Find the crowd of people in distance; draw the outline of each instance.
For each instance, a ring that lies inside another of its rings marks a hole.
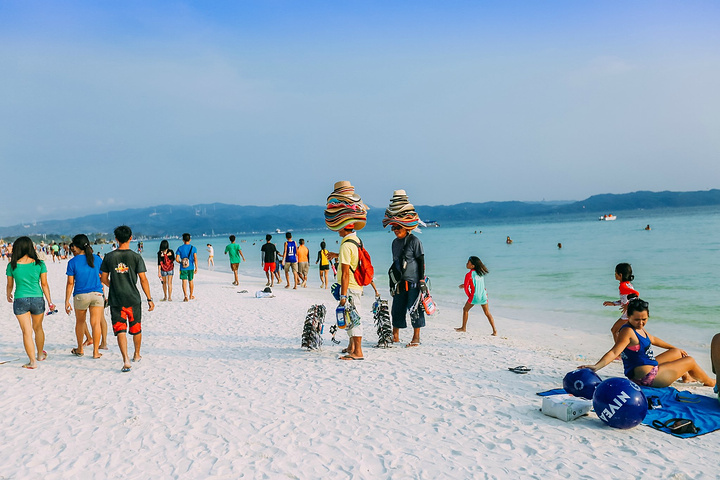
[[[148,312],[154,309],[140,241],[137,253],[131,250],[132,231],[127,225],[115,228],[113,250],[103,257],[94,252],[88,237],[82,233],[74,236],[71,243],[35,243],[28,237],[20,237],[11,244],[0,244],[0,257],[7,260],[7,298],[19,323],[28,362],[21,366],[32,370],[47,358],[43,321],[47,302],[50,314],[57,312],[48,287],[46,262],[49,256],[53,261],[67,260],[64,312],[70,315],[74,310],[76,346],[69,353],[82,358],[86,348],[92,346],[92,358],[99,359],[106,348],[107,326],[104,310],[109,307],[111,323],[123,359],[122,372],[130,372],[133,362],[141,361],[143,301],[140,292],[146,297]],[[715,378],[711,378],[686,351],[650,334],[645,328],[651,315],[649,305],[632,285],[634,277],[630,263],[620,263],[614,270],[615,278],[619,283],[619,300],[607,301],[602,305],[620,308],[621,316],[611,327],[613,347],[594,364],[578,367],[598,371],[617,359],[622,359],[625,376],[641,386],[666,387],[679,379],[717,388]],[[338,302],[337,313],[348,336],[348,342],[338,359],[356,361],[365,359],[362,348],[363,320],[360,312],[364,286],[372,286],[377,299],[379,295],[372,277],[364,278],[369,257],[358,234],[367,223],[367,208],[349,181],[336,182],[328,198],[325,213],[326,226],[340,236],[339,252],[329,251],[323,240],[316,256],[321,289],[329,289]],[[423,244],[413,231],[421,222],[405,191],[396,189],[385,213],[383,227],[390,226],[395,236],[390,246],[392,261],[390,272],[392,343],[399,343],[401,331],[411,326],[412,334],[405,348],[419,347],[426,322],[428,291]],[[285,273],[285,289],[307,288],[310,266],[310,251],[303,237],[297,243],[288,231],[281,249],[277,247],[269,233],[260,248],[261,264],[269,287],[283,283],[281,272]],[[184,303],[195,299],[194,279],[198,272],[198,252],[189,233],[183,233],[181,245],[172,251],[168,240],[161,240],[157,254],[157,276],[162,285],[163,301],[172,301],[174,272],[179,271]],[[494,318],[489,309],[485,278],[489,270],[478,256],[470,255],[465,266],[468,270],[461,287],[467,297],[462,313],[462,323],[457,332],[467,332],[470,311],[476,305],[480,305],[495,337],[498,333]],[[228,257],[235,286],[239,285],[239,265],[247,259],[233,234],[223,252]],[[719,333],[711,342],[712,373],[720,373],[720,337]],[[208,268],[214,268],[214,246],[207,243]],[[133,354],[128,353],[128,333],[133,339]],[[665,350],[656,356],[652,346]],[[331,283],[330,270],[336,282]]]

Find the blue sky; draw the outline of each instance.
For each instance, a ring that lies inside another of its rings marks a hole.
[[[720,187],[720,5],[716,2],[489,2],[451,1],[400,1],[66,2],[0,1],[0,161],[3,181],[0,190],[0,225],[162,204],[234,203],[243,205],[322,204],[336,180],[350,179],[367,204],[385,207],[394,189],[405,188],[416,205],[513,200],[578,200],[594,194],[649,190],[699,190]]]

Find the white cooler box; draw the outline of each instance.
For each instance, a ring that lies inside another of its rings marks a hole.
[[[555,395],[543,397],[542,410],[544,414],[567,422],[573,420],[590,412],[592,408],[592,401],[570,395]]]

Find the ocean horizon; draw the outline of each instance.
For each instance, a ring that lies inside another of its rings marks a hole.
[[[458,286],[463,280],[468,256],[475,255],[481,258],[491,272],[485,277],[491,311],[503,317],[541,322],[559,327],[575,324],[590,332],[606,332],[620,315],[616,309],[602,306],[603,301],[618,299],[618,284],[614,277],[614,267],[618,262],[632,263],[635,279],[632,284],[651,305],[651,330],[666,341],[701,350],[720,326],[720,280],[717,274],[720,268],[720,208],[704,207],[624,214],[610,222],[598,221],[596,217],[554,221],[534,219],[495,224],[424,228],[417,233],[425,248],[427,274],[431,282],[432,293],[440,309],[444,306],[460,307],[466,300]],[[388,296],[387,271],[391,262],[390,246],[394,237],[389,230],[362,229],[359,234],[372,257],[376,273],[375,282],[384,298]],[[294,240],[304,239],[310,251],[310,287],[319,287],[318,272],[314,262],[321,241],[326,241],[329,250],[337,251],[339,237],[334,231],[326,230],[293,230]],[[264,279],[259,253],[266,232],[236,235],[247,261],[240,265],[241,274]],[[215,250],[215,270],[231,272],[223,249],[229,241],[226,235],[194,237],[191,243],[197,247],[200,271],[208,268],[206,244],[211,243]],[[160,239],[144,240],[144,257],[152,273],[157,263],[156,255]],[[273,233],[273,241],[281,249],[284,239],[284,232]],[[183,242],[178,239],[169,239],[173,251]],[[102,253],[109,251],[110,245],[99,245],[95,248]],[[514,240],[511,246],[504,242],[508,235]],[[651,231],[644,230],[649,223]]]

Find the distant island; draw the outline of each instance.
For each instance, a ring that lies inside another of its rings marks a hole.
[[[231,233],[261,233],[290,230],[303,230],[324,229],[324,206],[279,205],[266,207],[232,205],[215,203],[200,205],[166,205],[117,211],[64,220],[56,220],[0,227],[0,237],[9,240],[22,235],[33,236],[67,237],[80,232],[92,235],[96,238],[106,238],[117,225],[126,224],[132,227],[137,236],[150,237],[176,236],[186,231],[194,235],[207,235]],[[720,190],[681,192],[659,192],[641,191],[624,194],[600,194],[575,202],[522,202],[518,201],[473,203],[465,203],[443,206],[415,206],[423,219],[436,221],[440,226],[448,226],[473,223],[478,225],[534,218],[551,220],[566,217],[571,219],[585,214],[590,219],[597,220],[598,215],[631,211],[720,205]],[[380,229],[385,207],[370,207],[367,229]]]

